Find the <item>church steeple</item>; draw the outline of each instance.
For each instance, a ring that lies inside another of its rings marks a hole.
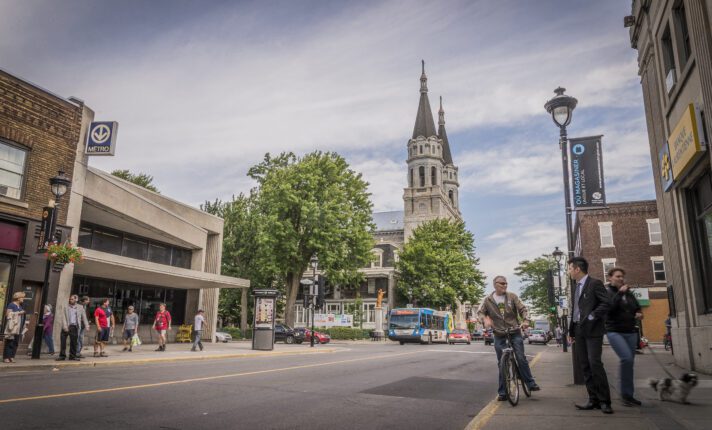
[[[419,136],[429,137],[436,135],[435,126],[431,109],[428,98],[427,77],[424,68],[424,59],[422,62],[422,73],[420,79],[421,84],[420,89],[420,99],[415,124],[412,138],[414,139]]]
[[[453,164],[452,156],[450,151],[448,138],[446,133],[445,126],[444,112],[442,104],[442,96],[440,96],[439,121],[438,136],[442,141],[443,157],[445,164]]]

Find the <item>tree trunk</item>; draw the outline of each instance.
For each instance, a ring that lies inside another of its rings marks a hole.
[[[287,274],[286,291],[285,320],[285,324],[291,327],[294,327],[295,319],[294,306],[295,306],[297,294],[299,290],[301,275],[301,273],[296,274],[294,272]]]

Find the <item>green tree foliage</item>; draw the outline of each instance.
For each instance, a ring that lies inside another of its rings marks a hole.
[[[112,170],[111,175],[115,176],[155,192],[160,193],[156,187],[153,183],[153,176],[143,173],[139,173],[135,174],[130,172],[128,169],[120,170]]]
[[[406,297],[411,297],[418,305],[439,308],[449,306],[454,309],[458,301],[476,303],[481,299],[484,289],[484,276],[478,268],[479,260],[475,255],[474,237],[465,227],[464,222],[438,219],[421,224],[413,231],[412,236],[404,246],[397,264],[398,284],[399,293]]]
[[[285,295],[285,322],[291,326],[294,322],[294,306],[302,275],[308,267],[312,255],[318,255],[320,271],[325,271],[331,284],[352,285],[360,281],[363,275],[357,271],[370,261],[373,242],[371,234],[374,228],[372,221],[372,207],[367,190],[368,185],[359,174],[350,169],[345,160],[336,153],[324,153],[316,151],[299,158],[292,153],[283,153],[276,157],[267,154],[262,162],[249,170],[248,175],[258,183],[255,193],[255,207],[259,215],[260,224],[255,242],[260,251],[260,264],[268,267],[267,272],[276,271],[278,280],[283,280]]]
[[[531,313],[542,315],[548,315],[550,306],[548,298],[548,271],[554,267],[554,263],[549,256],[544,255],[531,260],[526,260],[520,261],[514,272],[519,278],[522,285],[520,297],[522,300],[529,304]]]

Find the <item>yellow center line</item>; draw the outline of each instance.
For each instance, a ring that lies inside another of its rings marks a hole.
[[[389,358],[420,353],[423,351],[414,351],[412,352],[364,357],[352,359],[335,361],[323,363],[318,363],[280,368],[212,376],[145,384],[92,390],[90,390],[26,397],[22,397],[0,400],[0,404],[28,401],[68,397],[103,393],[123,391],[189,383],[255,375],[261,374],[281,372],[293,370],[355,362],[369,360],[376,360],[382,358]]]

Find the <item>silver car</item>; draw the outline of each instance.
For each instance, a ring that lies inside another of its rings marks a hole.
[[[216,342],[220,342],[227,343],[233,340],[230,334],[225,332],[216,332],[215,334]]]

